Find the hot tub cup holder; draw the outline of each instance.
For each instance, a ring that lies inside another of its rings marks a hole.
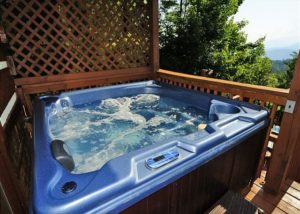
[[[232,105],[220,104],[211,104],[211,106],[209,112],[209,117],[212,118],[216,118],[221,119],[229,115],[236,114],[240,113],[241,112],[240,108],[237,107]]]

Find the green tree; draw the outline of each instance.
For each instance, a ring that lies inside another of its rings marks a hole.
[[[212,1],[204,0],[166,1],[161,0],[161,5],[160,35],[161,43],[161,67],[167,69],[194,74],[198,74],[203,69],[214,69],[214,76],[218,78],[261,85],[269,85],[274,86],[278,84],[276,77],[271,71],[271,61],[265,57],[264,44],[264,37],[253,43],[248,43],[246,35],[242,30],[248,22],[234,22],[232,17],[237,11],[243,0],[216,0]]]
[[[215,71],[214,75],[218,78],[241,82],[263,85],[276,86],[278,83],[275,74],[272,73],[272,61],[265,56],[264,43],[264,38],[258,39],[256,42],[252,43],[247,42],[247,35],[241,30],[246,26],[247,22],[246,21],[236,22],[231,18],[225,23],[223,37],[214,44],[213,50],[210,55],[210,67]]]
[[[284,72],[277,73],[278,84],[277,87],[284,88],[289,88],[293,77],[293,75],[295,68],[296,63],[298,56],[298,54],[299,53],[295,52],[291,54],[291,59],[285,60],[285,62],[284,62],[287,68]]]
[[[177,71],[183,71],[189,73],[197,73],[200,69],[209,67],[209,54],[212,50],[213,43],[221,39],[224,33],[224,26],[229,16],[231,16],[237,12],[238,6],[243,2],[240,0],[216,0],[212,1],[204,0],[192,0],[172,1],[162,0],[161,3],[160,39],[161,43],[161,67],[171,69]]]

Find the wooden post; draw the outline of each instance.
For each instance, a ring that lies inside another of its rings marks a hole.
[[[159,24],[158,26],[159,18],[159,11],[158,0],[153,0],[151,6],[151,30],[151,66],[153,73],[153,79],[156,79],[157,73],[159,69]]]
[[[291,161],[293,153],[296,143],[300,141],[300,93],[300,53],[298,59],[296,63],[294,74],[288,98],[287,100],[296,101],[296,104],[293,113],[285,112],[282,120],[279,134],[277,143],[275,144],[268,173],[267,172],[266,180],[265,189],[273,193],[278,193],[280,190],[286,178],[287,173],[289,165]]]

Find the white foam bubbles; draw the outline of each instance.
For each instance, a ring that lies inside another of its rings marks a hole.
[[[132,104],[137,107],[141,108],[146,107],[152,107],[157,106],[160,99],[161,98],[157,95],[151,94],[140,94],[142,95],[137,95],[133,100]]]
[[[140,94],[135,96],[129,97],[111,98],[89,104],[69,108],[70,111],[61,113],[58,111],[53,111],[49,118],[49,128],[53,139],[58,139],[62,140],[67,144],[75,163],[75,170],[72,172],[78,174],[93,171],[99,169],[108,161],[119,156],[135,150],[174,136],[184,135],[193,131],[198,130],[196,126],[193,130],[193,122],[184,122],[191,119],[184,110],[184,105],[181,105],[178,101],[160,97],[154,94]],[[184,118],[182,122],[177,118]]]

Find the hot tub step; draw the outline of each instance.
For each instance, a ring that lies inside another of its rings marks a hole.
[[[263,211],[248,201],[243,198],[240,194],[232,192],[233,191],[229,191],[223,195],[209,210],[204,213],[207,214],[234,214],[238,213],[243,214],[259,214],[264,213]]]

